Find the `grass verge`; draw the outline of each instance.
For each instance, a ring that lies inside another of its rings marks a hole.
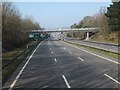
[[[104,54],[102,55],[110,56],[117,59],[120,57],[120,54],[111,52],[104,50],[103,50],[96,48],[91,47],[82,45],[75,43],[74,43],[67,41],[63,41],[65,42],[76,46],[81,48],[89,50],[94,52]]]
[[[40,42],[31,42],[27,45],[30,47],[27,48],[25,47],[17,49],[11,52],[6,54],[3,59],[2,61],[3,65],[7,64],[7,62],[9,62],[10,60],[14,60],[4,68],[2,70],[2,82],[3,86],[4,84],[8,79],[11,75],[13,73],[23,60],[25,60],[25,59],[31,52],[38,44]]]

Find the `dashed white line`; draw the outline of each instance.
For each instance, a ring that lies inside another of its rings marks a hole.
[[[66,84],[68,88],[72,88],[71,87],[68,82],[65,76],[63,75],[62,74],[63,80],[64,78],[65,84]]]
[[[84,61],[82,58],[78,57],[79,60]]]
[[[70,44],[66,43],[67,44],[75,48],[79,49],[83,51],[91,54],[98,57],[108,61],[112,62],[116,64],[120,64],[119,62],[106,58],[102,56],[96,54],[88,51],[75,46]],[[66,42],[62,42],[64,43]]]
[[[103,74],[115,82],[119,84],[120,84],[120,82],[119,82],[110,76],[106,74]]]
[[[72,54],[71,50],[70,53]]]
[[[9,90],[12,90],[15,85],[17,81],[21,75],[23,71],[26,67],[33,55],[36,51],[42,42],[36,47],[36,48],[28,59],[24,66],[22,68],[17,76],[13,82],[10,86]]]
[[[50,53],[53,54],[53,51]]]
[[[58,59],[54,58],[54,61],[57,62],[57,60]]]
[[[51,48],[50,49],[51,51]]]
[[[60,44],[57,45],[60,46]]]
[[[65,47],[64,49],[66,49]]]

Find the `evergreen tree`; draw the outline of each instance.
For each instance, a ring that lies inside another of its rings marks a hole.
[[[112,31],[116,31],[120,30],[120,1],[118,2],[113,2],[112,6],[111,4],[110,7],[107,8],[107,13],[105,14],[109,19],[108,20],[110,27]]]

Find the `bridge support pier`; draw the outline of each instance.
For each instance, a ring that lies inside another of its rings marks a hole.
[[[89,38],[89,32],[85,33],[88,34],[86,36],[86,40],[90,39]]]

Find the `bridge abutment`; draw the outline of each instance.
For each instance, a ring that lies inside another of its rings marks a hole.
[[[89,40],[89,32],[85,33],[88,34],[86,36],[86,40]]]

